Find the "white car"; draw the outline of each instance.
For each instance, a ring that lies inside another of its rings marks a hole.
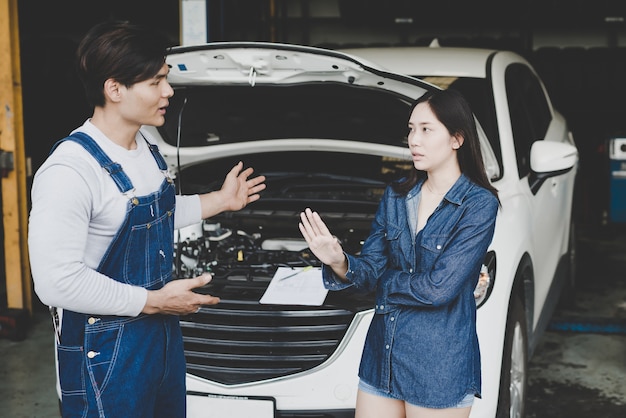
[[[406,139],[410,103],[428,89],[453,87],[465,93],[477,117],[486,169],[502,200],[494,237],[484,263],[489,276],[488,288],[477,292],[479,341],[481,345],[483,388],[472,409],[471,418],[523,417],[528,360],[558,301],[562,284],[573,280],[574,250],[572,205],[578,161],[577,149],[565,120],[553,107],[542,83],[526,60],[511,52],[430,47],[359,49],[341,52],[287,44],[227,42],[173,49],[166,59],[171,67],[169,80],[175,90],[164,127],[152,129],[181,193],[205,192],[219,187],[227,170],[240,160],[268,178],[261,199],[238,212],[226,213],[177,232],[175,274],[179,277],[192,277],[209,270],[215,277],[205,291],[223,299],[218,305],[204,307],[199,313],[181,318],[185,344],[189,417],[353,417],[358,381],[357,372],[365,335],[373,313],[373,297],[348,290],[328,293],[322,304],[302,304],[298,297],[288,304],[259,303],[278,270],[320,267],[297,229],[298,215],[307,206],[321,213],[346,250],[357,254],[369,228],[385,185],[412,165]]]

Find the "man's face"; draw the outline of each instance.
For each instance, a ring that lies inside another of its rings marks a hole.
[[[135,84],[127,88],[122,86],[123,97],[120,103],[120,108],[122,113],[122,117],[130,122],[140,125],[160,126],[164,124],[165,120],[166,109],[169,104],[169,98],[173,96],[174,92],[167,80],[169,69],[168,64],[164,64],[161,69],[154,77]]]

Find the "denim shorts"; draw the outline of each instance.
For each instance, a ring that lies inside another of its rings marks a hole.
[[[358,389],[369,394],[392,399],[399,399],[372,386],[360,380],[358,385]],[[468,394],[457,404],[451,408],[461,408],[472,407],[475,396],[474,394]],[[416,405],[414,405],[420,407],[422,406]]]

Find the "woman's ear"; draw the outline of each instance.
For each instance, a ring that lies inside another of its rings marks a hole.
[[[452,148],[455,150],[457,150],[462,146],[464,142],[464,137],[461,135],[457,134],[453,136]]]

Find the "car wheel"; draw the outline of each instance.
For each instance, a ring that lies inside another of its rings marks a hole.
[[[500,383],[499,399],[496,418],[523,418],[525,413],[525,404],[527,384],[527,335],[526,322],[524,310],[521,300],[517,296],[513,296],[511,305],[508,316],[507,323]]]

